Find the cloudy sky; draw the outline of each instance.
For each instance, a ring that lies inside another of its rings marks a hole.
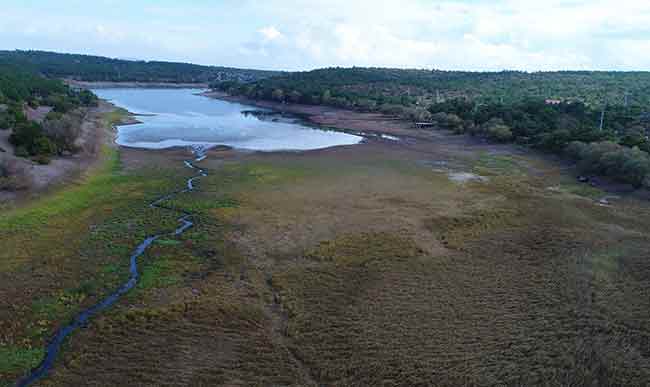
[[[186,61],[204,64],[271,69],[301,70],[329,66],[376,66],[476,70],[550,70],[567,69],[650,70],[650,0],[451,0],[392,0],[220,0],[0,0],[0,49],[37,49],[102,55],[121,58]]]

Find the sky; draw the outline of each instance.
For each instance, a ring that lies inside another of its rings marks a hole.
[[[516,70],[533,71],[562,70],[650,70],[650,0],[450,0],[446,1],[418,0],[385,1],[381,0],[192,0],[0,0],[0,49],[34,49],[98,55],[127,59],[166,60],[235,67],[283,70],[303,70],[334,66],[366,66],[483,71]]]

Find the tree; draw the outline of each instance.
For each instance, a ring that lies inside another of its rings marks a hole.
[[[508,142],[512,140],[513,136],[511,128],[507,125],[504,122],[501,118],[493,118],[483,125],[482,132],[489,138],[496,141],[501,142]]]
[[[284,93],[282,89],[274,89],[272,93],[272,98],[273,100],[281,102],[284,101]]]
[[[329,104],[331,100],[331,91],[328,89],[327,89],[323,91],[321,97],[321,103],[325,104]]]

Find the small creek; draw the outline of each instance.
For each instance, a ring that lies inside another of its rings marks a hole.
[[[194,225],[191,213],[181,211],[181,215],[178,219],[179,227],[172,232],[150,236],[143,240],[135,249],[130,257],[130,277],[117,290],[90,307],[80,312],[66,325],[58,329],[48,343],[45,350],[45,357],[37,367],[31,370],[29,374],[18,381],[16,385],[20,387],[29,386],[46,376],[52,368],[66,339],[78,329],[84,327],[92,318],[113,305],[123,296],[136,286],[139,279],[138,260],[153,243],[160,238],[168,235],[177,236],[183,233]],[[195,144],[192,149],[196,159],[183,161],[188,168],[198,171],[196,175],[187,180],[186,188],[163,196],[150,203],[149,207],[177,212],[179,211],[165,206],[162,203],[180,194],[187,193],[194,190],[194,182],[198,179],[208,176],[206,172],[194,164],[206,158],[206,147]]]

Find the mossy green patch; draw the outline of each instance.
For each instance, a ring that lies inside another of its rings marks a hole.
[[[100,170],[92,173],[82,184],[69,187],[58,192],[44,199],[25,207],[16,209],[4,214],[0,222],[0,228],[6,232],[28,229],[46,224],[49,220],[62,216],[75,216],[80,212],[89,208],[95,203],[103,201],[109,196],[113,195],[113,190],[117,184],[124,182],[129,177],[117,174],[120,164],[119,155],[115,149],[105,146],[102,152],[106,161]]]
[[[104,122],[107,126],[117,125],[125,120],[130,114],[126,109],[121,108],[117,108],[110,112],[104,114],[103,118]]]
[[[0,346],[0,373],[12,373],[26,369],[29,369],[37,366],[43,358],[45,353],[44,349],[40,348],[25,348],[10,346]]]
[[[473,171],[481,175],[500,175],[513,176],[525,174],[525,169],[522,167],[521,162],[516,156],[510,155],[495,155],[487,153],[483,153],[475,163]]]
[[[571,176],[561,179],[560,191],[563,192],[588,198],[595,199],[601,198],[606,195],[605,192],[598,188],[592,186],[588,184],[576,182]]]
[[[137,288],[141,290],[170,286],[179,282],[180,278],[174,271],[176,269],[173,261],[164,257],[158,257],[146,264],[142,270],[139,282]]]
[[[32,303],[33,321],[30,322],[28,331],[31,339],[36,340],[41,340],[45,338],[50,334],[49,330],[52,324],[58,321],[64,321],[69,320],[88,297],[92,296],[96,291],[96,284],[88,281],[76,288],[59,292],[59,294],[53,297],[47,297],[36,300]]]

